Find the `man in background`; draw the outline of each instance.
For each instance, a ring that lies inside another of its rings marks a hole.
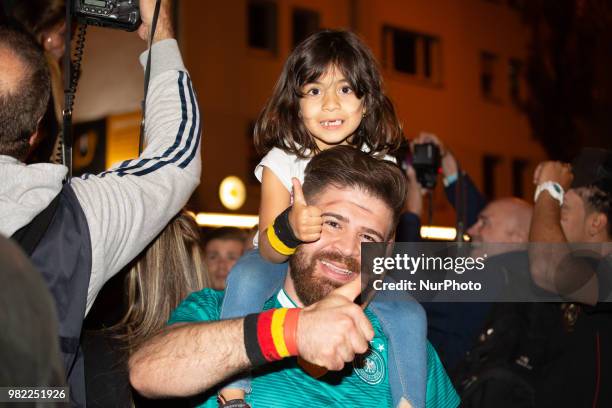
[[[224,290],[226,285],[226,279],[231,269],[239,258],[244,254],[246,243],[246,234],[242,230],[232,227],[222,227],[213,230],[206,235],[204,246],[204,260],[208,274],[211,280],[211,288],[218,290]]]

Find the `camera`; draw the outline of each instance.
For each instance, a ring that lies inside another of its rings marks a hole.
[[[85,24],[111,28],[115,28],[130,31],[135,31],[139,26],[141,22],[138,0],[73,0],[73,14],[81,22]]]
[[[412,160],[412,165],[414,168],[416,173],[417,179],[423,188],[430,189],[435,188],[441,162],[441,156],[439,147],[432,143],[425,143],[423,144],[415,144],[413,149]]]

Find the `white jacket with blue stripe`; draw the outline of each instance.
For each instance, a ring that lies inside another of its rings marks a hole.
[[[71,185],[87,221],[91,244],[91,274],[88,288],[86,313],[88,312],[104,283],[141,252],[187,202],[200,180],[201,166],[200,146],[201,134],[200,117],[196,97],[175,40],[163,40],[153,46],[151,77],[147,102],[146,140],[144,152],[136,159],[123,162],[98,175],[88,175],[72,179]],[[45,209],[62,188],[62,181],[67,171],[65,166],[50,164],[37,164],[28,166],[9,156],[0,156],[0,233],[9,236],[30,222],[39,213]],[[146,51],[140,58],[143,65],[147,55]]]

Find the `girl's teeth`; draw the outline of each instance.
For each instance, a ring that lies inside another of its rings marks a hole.
[[[328,121],[322,122],[323,126],[336,126],[341,124],[343,122],[340,120],[337,120],[333,121]]]

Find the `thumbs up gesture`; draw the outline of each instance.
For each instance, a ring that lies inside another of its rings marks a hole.
[[[308,205],[304,196],[300,181],[295,178],[292,179],[293,187],[293,205],[288,217],[290,225],[296,238],[303,242],[310,242],[317,241],[321,235],[323,221],[321,215],[321,211],[318,207]]]
[[[369,342],[375,335],[371,324],[361,308],[353,302],[361,291],[361,279],[357,276],[354,280],[334,290],[321,300],[307,307],[301,312],[297,332],[297,343],[299,356],[312,364],[332,370],[341,370],[346,362],[353,361],[356,354],[362,354],[368,350]]]

